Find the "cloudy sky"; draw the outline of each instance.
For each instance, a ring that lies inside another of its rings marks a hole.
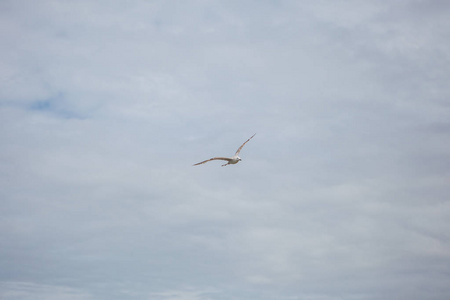
[[[1,0],[0,11],[0,298],[7,300],[126,300],[130,299],[169,300],[231,300],[450,299],[450,1],[390,1],[210,1]],[[253,133],[258,133],[241,151],[242,163],[222,168],[217,160],[194,168],[193,164],[214,156],[229,156]]]

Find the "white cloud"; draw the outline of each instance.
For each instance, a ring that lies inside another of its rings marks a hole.
[[[34,292],[43,299],[276,299],[380,299],[447,299],[449,238],[448,176],[448,56],[446,4],[439,2],[425,6],[419,0],[390,5],[373,2],[239,2],[202,1],[190,2],[137,1],[133,2],[2,1],[0,37],[6,46],[0,49],[0,161],[0,237],[3,242],[0,252],[0,294],[7,299],[29,299]],[[228,155],[254,131],[259,134],[243,149],[241,164],[224,168],[213,163],[193,169],[192,164],[210,155]]]
[[[81,291],[76,289],[63,286],[55,285],[48,285],[38,284],[30,282],[4,282],[0,283],[0,296],[5,300],[19,299],[24,300],[28,299],[65,300],[85,300],[94,299],[92,296]]]

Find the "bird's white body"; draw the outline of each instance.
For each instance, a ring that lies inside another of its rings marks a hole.
[[[238,155],[246,143],[256,135],[256,133],[251,137],[239,147],[234,156],[230,157],[231,158],[225,157],[215,157],[201,162],[196,164],[194,164],[194,166],[198,165],[214,160],[223,160],[227,161],[227,163],[221,166],[225,166],[231,164],[237,164],[241,159]]]
[[[236,156],[231,157],[229,162],[227,163],[230,164],[235,164],[239,162],[240,160],[241,162],[241,158],[239,156],[235,155]]]

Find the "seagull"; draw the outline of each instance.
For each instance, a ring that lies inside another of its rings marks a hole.
[[[216,157],[200,162],[193,165],[194,166],[198,165],[214,160],[223,160],[228,162],[221,167],[226,166],[230,164],[235,164],[242,160],[241,159],[238,155],[246,143],[256,135],[256,133],[252,136],[239,147],[234,156],[230,158],[224,157]]]

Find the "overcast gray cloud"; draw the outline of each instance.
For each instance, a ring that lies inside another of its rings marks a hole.
[[[450,295],[450,106],[450,3],[444,1],[155,1],[0,1],[0,141],[0,299],[156,299],[160,300],[399,299],[448,299]],[[256,136],[241,150],[242,163],[222,168],[217,161],[193,168],[191,164],[216,155],[231,156],[239,145],[256,132]]]

